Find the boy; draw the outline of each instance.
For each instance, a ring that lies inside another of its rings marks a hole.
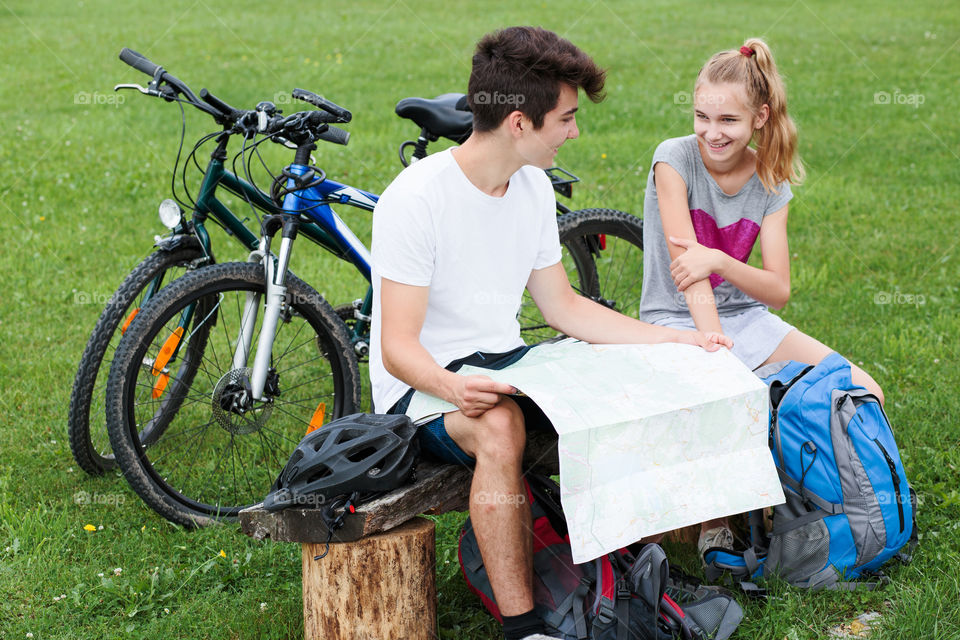
[[[461,376],[454,373],[466,356],[488,368],[500,368],[520,358],[525,351],[516,316],[525,287],[547,321],[556,330],[585,341],[597,343],[684,342],[713,350],[733,344],[724,336],[656,327],[621,315],[574,293],[562,266],[552,187],[542,169],[550,167],[560,146],[579,135],[575,120],[579,88],[594,102],[601,100],[605,74],[584,52],[552,32],[532,27],[513,27],[485,36],[476,47],[467,97],[474,114],[473,134],[462,146],[429,156],[403,171],[383,193],[374,213],[372,250],[373,256],[374,312],[370,372],[376,411],[404,413],[414,389],[451,401],[458,409],[420,427],[419,436],[423,449],[448,462],[476,464],[470,494],[470,511],[481,554],[503,618],[505,640],[543,640],[545,628],[533,610],[530,511],[525,501],[502,498],[522,495],[521,462],[527,425],[545,418],[532,404],[510,396],[516,389],[481,375]]]

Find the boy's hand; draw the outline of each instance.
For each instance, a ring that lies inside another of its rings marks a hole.
[[[721,333],[717,332],[683,331],[679,329],[677,342],[701,347],[709,352],[717,351],[721,346],[729,349],[733,347],[733,340]]]
[[[516,393],[517,389],[511,385],[495,381],[484,375],[472,375],[468,376],[458,376],[460,380],[458,385],[454,389],[454,395],[453,402],[466,417],[474,418],[478,417],[499,403],[503,395],[508,395]]]

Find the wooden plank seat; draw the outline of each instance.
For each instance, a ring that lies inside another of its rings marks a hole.
[[[333,543],[327,548],[328,531],[321,516],[321,508],[290,508],[270,513],[257,504],[242,511],[239,516],[242,532],[256,539],[301,543],[305,638],[365,640],[431,640],[436,638],[435,534],[433,521],[416,516],[420,514],[439,514],[467,509],[473,470],[463,466],[421,462],[416,469],[414,482],[360,506],[351,514],[345,514],[343,527],[334,532]],[[523,466],[552,475],[559,473],[556,435],[531,431],[528,436]]]

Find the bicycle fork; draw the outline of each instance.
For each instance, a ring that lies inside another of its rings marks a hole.
[[[293,244],[299,228],[300,221],[296,215],[271,215],[263,219],[260,247],[250,256],[259,258],[264,265],[266,288],[266,296],[264,314],[248,387],[251,400],[258,401],[263,400],[269,377],[273,343],[280,316],[284,309],[287,291],[285,280]],[[241,369],[247,366],[262,295],[257,292],[248,292],[246,298],[233,363],[233,369]],[[275,262],[270,250],[273,235],[282,228],[281,245]]]

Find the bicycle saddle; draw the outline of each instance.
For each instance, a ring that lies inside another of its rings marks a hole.
[[[456,93],[448,93],[429,99],[413,97],[402,99],[397,104],[395,110],[398,116],[409,119],[435,136],[441,136],[457,142],[462,142],[468,137],[472,130],[472,114],[468,111],[457,110],[457,104],[464,98],[464,94]]]

